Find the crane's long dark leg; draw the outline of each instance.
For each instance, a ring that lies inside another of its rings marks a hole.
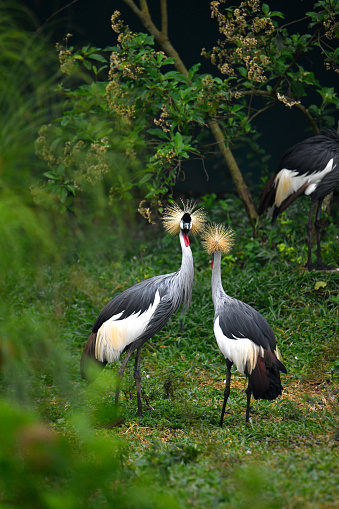
[[[226,365],[227,369],[226,374],[226,383],[224,393],[224,398],[222,410],[219,424],[221,428],[223,425],[223,420],[227,402],[230,392],[231,371],[232,364],[233,364],[230,360],[226,358]]]
[[[137,348],[135,363],[134,374],[134,376],[137,393],[138,414],[139,418],[143,416],[142,410],[141,389],[141,375],[140,371],[141,351],[141,346]]]
[[[317,253],[316,251],[317,257],[317,265],[318,269],[323,267],[321,256],[321,251],[320,234],[320,230],[321,226],[320,221],[321,211],[323,199],[319,199],[318,201],[318,205],[315,218],[315,224],[314,222],[315,227],[317,246]]]
[[[309,271],[310,271],[312,267],[312,237],[313,219],[313,215],[316,202],[312,202],[308,218],[307,225],[308,250],[307,267]]]
[[[117,373],[117,381],[115,399],[115,404],[117,405],[118,403],[120,390],[120,386],[124,371],[131,356],[135,348],[131,347],[130,348],[127,352],[123,362],[119,369]]]
[[[246,415],[246,422],[250,422],[249,421],[250,403],[252,390],[250,382],[250,379],[248,382],[248,386],[245,392],[246,392],[247,398]]]

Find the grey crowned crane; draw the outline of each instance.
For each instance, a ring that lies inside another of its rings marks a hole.
[[[182,209],[175,203],[165,209],[163,220],[165,229],[171,234],[178,234],[182,251],[182,260],[181,267],[177,272],[156,276],[138,283],[124,291],[113,299],[102,309],[93,326],[92,331],[84,348],[81,360],[81,373],[82,377],[91,381],[91,363],[95,363],[102,367],[119,359],[120,355],[126,351],[126,355],[118,371],[117,384],[115,400],[118,404],[120,382],[127,364],[132,354],[136,350],[136,355],[134,373],[137,393],[138,415],[142,415],[140,362],[142,345],[162,329],[173,314],[182,306],[185,311],[189,308],[191,301],[194,271],[193,264],[193,258],[189,240],[190,230],[194,234],[198,233],[203,226],[205,214],[202,209],[195,210],[195,204],[187,202]]]
[[[310,197],[312,201],[307,223],[308,252],[307,265],[308,270],[312,270],[312,247],[311,238],[314,210],[317,202],[317,209],[314,222],[317,244],[317,260],[314,268],[322,269],[329,268],[322,265],[320,237],[320,219],[322,202],[326,195],[330,194],[339,184],[339,133],[332,129],[326,129],[321,134],[310,137],[288,149],[282,157],[279,164],[276,174],[269,179],[262,192],[258,211],[260,215],[268,209],[268,215],[272,217],[272,223],[276,220],[277,216],[299,197],[304,194]]]
[[[208,225],[203,234],[203,243],[207,252],[212,255],[212,297],[215,311],[214,320],[214,333],[218,346],[226,361],[226,382],[223,405],[220,420],[220,427],[222,427],[227,402],[230,392],[231,368],[234,363],[238,371],[248,377],[246,417],[246,423],[249,419],[251,393],[257,399],[275,400],[281,394],[282,388],[280,377],[280,371],[286,374],[286,369],[280,360],[280,356],[273,331],[264,317],[249,305],[226,294],[223,288],[221,278],[221,259],[222,253],[229,253],[233,244],[233,232],[222,225]]]

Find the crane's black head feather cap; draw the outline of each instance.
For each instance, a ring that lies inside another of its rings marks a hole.
[[[196,204],[189,200],[185,204],[182,200],[182,208],[178,207],[180,206],[174,202],[165,209],[163,217],[163,223],[166,230],[171,234],[178,234],[183,223],[184,229],[188,229],[184,226],[191,223],[191,230],[193,234],[197,234],[201,231],[204,225],[206,219],[205,213],[202,208],[195,210]]]

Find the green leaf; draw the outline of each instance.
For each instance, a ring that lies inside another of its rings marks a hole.
[[[271,19],[273,17],[278,17],[284,19],[285,17],[285,16],[282,12],[278,11],[272,11],[270,14]]]
[[[141,185],[142,185],[147,182],[152,178],[153,174],[151,173],[147,173],[139,180],[138,184]]]
[[[64,187],[59,187],[57,191],[57,194],[61,203],[64,203],[66,200],[68,193],[67,189]]]
[[[262,12],[266,15],[268,15],[269,11],[269,6],[267,4],[263,3],[262,6]]]
[[[73,194],[74,197],[76,193],[75,186],[72,184],[65,184],[65,188]]]
[[[50,171],[43,173],[44,176],[49,179],[54,180],[59,180],[61,178],[57,173]]]
[[[291,85],[292,87],[293,92],[295,93],[297,97],[301,97],[306,95],[304,87],[301,83],[297,81],[293,81]]]
[[[285,46],[285,40],[279,32],[277,32],[275,36],[273,38],[273,43],[275,46],[278,52],[282,52]]]
[[[84,60],[83,64],[84,66],[87,70],[91,70],[92,68],[92,66],[91,62]]]
[[[168,135],[161,129],[157,128],[152,128],[147,130],[148,133],[158,137],[162,139],[170,140],[168,139],[170,139]]]
[[[164,74],[163,78],[166,80],[177,78],[179,74],[177,71],[170,71],[165,74]]]
[[[57,174],[59,175],[63,175],[65,170],[65,165],[62,163],[61,162],[57,169]]]
[[[247,77],[247,69],[244,67],[240,67],[238,68],[238,72],[239,72],[241,76],[246,77]]]
[[[195,75],[198,71],[201,65],[200,63],[197,63],[190,68],[188,72],[188,79],[191,81]]]
[[[94,54],[89,55],[89,58],[96,60],[103,63],[107,63],[107,59],[101,55],[99,54],[94,53]]]
[[[183,139],[181,133],[178,131],[177,131],[174,137],[175,146],[180,150],[183,146]]]

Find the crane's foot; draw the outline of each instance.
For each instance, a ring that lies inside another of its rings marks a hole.
[[[317,264],[316,270],[327,271],[338,271],[339,269],[339,268],[332,265],[320,264],[322,265]]]
[[[306,264],[305,266],[308,270],[309,271],[313,270],[322,271],[331,271],[336,272],[334,271],[339,271],[339,267],[336,267],[332,265],[322,264],[324,263],[315,262],[317,263],[313,263],[310,265]]]

